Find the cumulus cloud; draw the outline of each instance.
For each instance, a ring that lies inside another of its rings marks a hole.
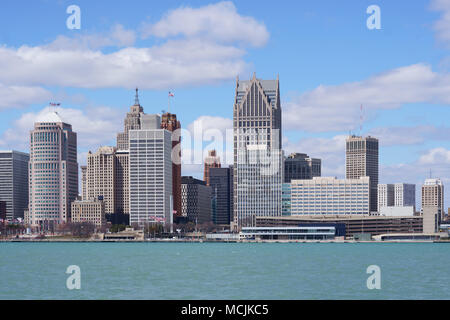
[[[245,68],[246,63],[241,59],[243,52],[235,48],[218,45],[213,43],[193,42],[182,40],[174,40],[159,46],[148,48],[126,48],[110,53],[88,50],[53,50],[42,47],[33,47],[23,46],[17,49],[4,47],[0,47],[0,83],[7,84],[21,83],[26,85],[57,86],[85,88],[110,88],[119,87],[130,88],[137,85],[144,89],[157,89],[185,85],[196,85],[231,79]]]
[[[170,12],[159,21],[144,28],[151,35],[165,39],[150,47],[134,47],[137,33],[117,23],[108,33],[83,34],[72,37],[60,36],[48,45],[14,47],[0,46],[0,81],[3,85],[76,87],[81,88],[131,88],[137,86],[144,89],[162,89],[209,84],[232,79],[238,74],[248,71],[248,65],[244,59],[246,52],[245,48],[251,46],[261,46],[265,44],[269,35],[264,25],[253,18],[239,15],[234,5],[230,2],[222,2],[217,4],[196,8],[181,7]],[[113,46],[113,50],[103,52],[101,48]]]
[[[5,109],[14,108],[19,108],[34,103],[38,103],[43,102],[50,99],[52,95],[49,91],[40,87],[32,86],[16,86],[18,85],[7,86],[0,83],[0,111]]]
[[[77,134],[78,149],[90,149],[95,150],[102,145],[114,142],[117,132],[121,131],[121,127],[123,116],[118,110],[109,107],[101,106],[87,108],[83,110],[70,108],[58,107],[47,107],[37,112],[28,112],[21,115],[21,117],[14,122],[11,128],[7,129],[0,138],[0,146],[3,148],[9,148],[21,150],[29,150],[29,133],[34,127],[34,122],[41,116],[51,111],[57,111],[62,120],[72,125],[73,129]]]
[[[142,28],[144,38],[151,36],[161,37],[164,38],[182,35],[191,38],[201,38],[226,43],[239,42],[257,47],[265,45],[269,39],[269,34],[264,24],[251,17],[238,14],[235,5],[231,2],[226,1],[198,8],[182,7],[168,12],[161,20],[154,24],[144,24]]]
[[[355,129],[359,121],[361,103],[366,113],[369,118],[375,114],[377,110],[398,108],[404,104],[424,102],[450,104],[450,74],[441,74],[432,71],[430,66],[425,64],[415,64],[406,67],[402,67],[379,74],[362,81],[330,86],[321,85],[315,89],[300,95],[289,102],[284,103],[283,118],[283,124],[286,129],[296,130],[303,130],[313,132],[346,131]]]
[[[401,127],[396,126],[392,127],[380,127],[371,129],[368,134],[379,139],[382,146],[411,145],[421,144],[430,140],[450,140],[450,127],[437,127],[429,125],[420,125],[422,126],[405,127],[407,126]]]
[[[73,37],[59,36],[49,44],[42,46],[46,49],[58,51],[59,50],[81,50],[94,49],[92,50],[100,49],[104,47],[126,47],[134,45],[136,38],[136,31],[127,29],[122,24],[117,24],[112,27],[108,33],[78,34]]]

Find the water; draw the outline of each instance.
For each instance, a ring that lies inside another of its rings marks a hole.
[[[414,243],[194,243],[0,243],[0,299],[450,299],[450,244]],[[78,265],[81,269],[81,290],[67,290],[65,269],[70,265]],[[369,275],[365,271],[369,265],[378,265],[381,269],[381,290],[367,290],[366,282]]]

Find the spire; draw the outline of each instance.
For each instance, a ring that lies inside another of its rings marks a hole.
[[[140,105],[138,95],[138,88],[136,87],[135,101],[135,105],[137,106]]]

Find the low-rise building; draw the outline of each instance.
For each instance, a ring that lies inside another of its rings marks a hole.
[[[105,211],[105,204],[103,200],[95,199],[89,200],[77,200],[73,201],[71,205],[72,215],[71,220],[73,223],[88,222],[100,227],[106,224]]]
[[[370,190],[369,177],[362,177],[358,179],[339,179],[332,177],[315,177],[310,180],[291,180],[291,214],[296,215],[315,214],[319,215],[328,214],[369,214],[370,210]]]

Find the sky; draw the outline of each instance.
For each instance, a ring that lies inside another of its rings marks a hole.
[[[176,114],[187,134],[183,139],[183,174],[202,178],[202,158],[209,148],[216,147],[224,163],[230,163],[231,145],[213,138],[231,129],[236,79],[249,79],[254,74],[261,79],[280,79],[283,127],[283,147],[285,153],[300,152],[322,159],[322,175],[343,178],[345,174],[345,139],[349,133],[376,136],[380,141],[380,183],[416,183],[417,201],[420,205],[420,186],[429,176],[441,178],[446,186],[450,184],[450,29],[450,0],[386,1],[376,0],[318,1],[148,1],[130,0],[126,1],[2,0],[0,6],[0,148],[29,152],[29,133],[37,116],[48,111],[49,102],[60,102],[61,106],[53,107],[78,135],[78,162],[85,165],[87,152],[104,145],[115,145],[116,133],[122,131],[124,116],[134,102],[134,88],[139,87],[139,99],[146,113],[160,113],[168,108],[168,91],[175,93],[170,102],[170,111]],[[369,29],[366,22],[372,16],[366,10],[372,4],[380,8],[380,29]],[[80,8],[80,29],[69,29],[66,22],[73,12],[66,9],[73,4]],[[194,135],[195,127],[203,127],[203,135]],[[450,186],[446,190],[446,204],[450,205]]]

